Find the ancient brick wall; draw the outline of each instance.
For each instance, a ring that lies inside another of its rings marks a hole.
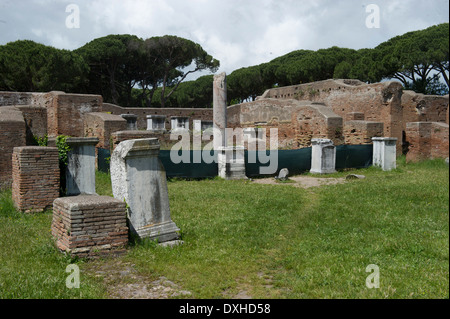
[[[355,145],[366,144],[372,144],[372,137],[383,137],[383,123],[379,122],[364,121],[358,120],[353,120],[344,122],[344,132],[345,144]]]
[[[269,135],[271,128],[278,128],[279,147],[282,149],[293,149],[307,147],[311,146],[311,138],[327,138],[333,140],[336,146],[342,144],[344,140],[342,133],[343,125],[343,121],[341,117],[334,113],[331,109],[320,103],[292,100],[268,99],[259,99],[259,100],[232,106],[228,108],[227,112],[228,126],[231,128],[241,127],[245,128],[250,127],[266,128],[266,134]]]
[[[114,132],[126,130],[127,126],[127,121],[123,118],[119,116],[105,113],[96,112],[85,114],[84,123],[84,137],[95,137],[99,138],[99,142],[97,145],[97,147],[105,149],[111,149],[111,134]]]
[[[7,106],[9,107],[0,107],[0,187],[10,185],[12,180],[12,155],[14,147],[19,146],[26,146],[26,133],[25,122],[22,113],[16,108]]]
[[[449,156],[449,127],[447,123],[429,122],[408,122],[406,128],[406,136],[409,149],[405,159],[409,162],[413,162],[433,158],[444,158]]]
[[[51,92],[52,97],[51,102],[47,108],[48,124],[48,135],[53,136],[64,135],[76,137],[84,137],[84,114],[92,112],[100,112],[101,110],[103,101],[102,96],[96,95],[70,94],[66,94],[63,92]]]
[[[47,110],[45,107],[28,105],[20,105],[15,107],[21,111],[25,121],[26,127],[26,139],[27,145],[33,145],[34,141],[34,137],[44,137],[47,133]]]
[[[0,106],[24,105],[30,105],[32,102],[32,97],[33,93],[27,92],[16,92],[0,91]]]
[[[124,253],[128,240],[128,227],[126,221],[126,203],[107,196],[82,195],[55,199],[53,203],[53,217],[51,229],[53,237],[55,238],[57,247],[62,251],[66,252],[72,256],[85,257],[97,257]]]
[[[122,107],[112,104],[107,103],[103,103],[102,110],[104,112],[109,112],[114,115],[129,114],[133,114],[137,115],[137,128],[140,130],[147,130],[147,115],[162,115],[166,116],[166,120],[165,125],[166,130],[171,130],[171,124],[170,119],[172,116],[185,117],[189,117],[189,126],[191,130],[193,127],[193,120],[212,121],[213,119],[213,109],[199,108],[198,109],[192,108],[126,108]]]
[[[402,136],[402,120],[403,114],[401,102],[402,91],[402,87],[400,83],[392,81],[372,84],[366,84],[357,80],[328,80],[311,83],[272,89],[267,90],[259,99],[267,98],[288,99],[294,99],[302,101],[313,101],[322,102],[333,110],[332,111],[343,118],[347,118],[348,114],[354,112],[363,113],[366,121],[382,122],[384,127],[384,137],[398,137],[397,149],[397,153],[401,154]]]
[[[447,123],[433,122],[431,130],[431,149],[430,158],[444,158],[449,157],[449,126]]]
[[[407,90],[405,90],[402,95],[403,117],[403,130],[406,130],[406,123],[411,122],[447,122],[449,103],[449,96],[426,95]]]
[[[60,177],[58,153],[58,149],[51,147],[39,147],[28,146],[24,147],[15,147],[12,156],[12,198],[18,210],[29,212],[40,212],[52,206],[54,200],[59,197],[60,181]]]

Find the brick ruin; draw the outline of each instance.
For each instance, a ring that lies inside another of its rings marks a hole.
[[[14,202],[19,210],[27,212],[40,212],[51,207],[55,198],[59,197],[60,187],[60,175],[58,153],[57,147],[16,147],[13,149],[12,164],[12,173],[13,177],[12,188],[12,197]]]
[[[63,92],[34,93],[18,92],[0,92],[0,186],[12,186],[13,201],[18,209],[25,212],[39,212],[53,206],[52,233],[59,249],[76,256],[89,257],[123,253],[128,241],[128,229],[125,202],[116,199],[84,193],[79,195],[59,198],[60,180],[57,147],[35,147],[35,137],[48,136],[50,141],[60,134],[80,140],[95,140],[90,147],[97,149],[114,150],[119,143],[127,140],[157,138],[161,147],[179,142],[170,140],[170,132],[179,129],[204,130],[211,126],[213,119],[213,109],[125,108],[104,102],[100,95],[67,94]],[[402,90],[400,83],[390,82],[366,84],[356,80],[328,80],[319,82],[270,89],[254,101],[230,106],[227,110],[227,128],[243,128],[258,135],[261,129],[266,129],[267,139],[271,128],[278,128],[278,144],[280,149],[296,149],[310,147],[318,141],[329,141],[332,145],[352,144],[374,144],[373,138],[391,141],[390,152],[395,161],[395,155],[406,154],[407,161],[449,157],[449,96],[430,96]],[[91,158],[96,158],[92,149]]]
[[[336,144],[372,144],[372,137],[397,137],[397,154],[408,154],[408,161],[437,157],[448,157],[448,96],[430,96],[403,90],[398,82],[390,81],[372,84],[366,84],[357,80],[344,80],[340,79],[316,82],[292,86],[269,89],[255,101],[228,106],[228,128],[266,128],[268,133],[270,128],[278,128],[279,147],[283,149],[296,149],[311,146],[311,138],[329,138]],[[162,147],[177,141],[170,141],[170,131],[177,125],[192,130],[212,122],[213,109],[125,108],[104,102],[101,95],[68,94],[63,92],[33,93],[21,92],[0,92],[0,183],[11,183],[12,171],[12,155],[14,147],[33,145],[35,137],[65,135],[75,137],[99,137],[97,148],[112,150],[119,142],[127,139],[157,137]],[[127,131],[127,120],[120,115],[135,114],[137,130]],[[153,117],[153,123],[159,122],[157,127],[148,128],[148,120]],[[434,123],[431,127],[427,124],[416,123]],[[426,146],[431,143],[430,152]],[[424,134],[424,130],[431,133]]]

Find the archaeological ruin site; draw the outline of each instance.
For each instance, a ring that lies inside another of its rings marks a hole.
[[[355,80],[337,79],[269,89],[254,101],[226,106],[226,76],[222,74],[214,76],[214,108],[127,108],[103,102],[102,96],[74,94],[62,92],[34,93],[18,92],[0,92],[0,185],[12,188],[13,201],[19,210],[25,212],[38,212],[53,207],[52,233],[60,250],[83,257],[121,253],[126,246],[129,232],[141,238],[157,239],[161,242],[179,240],[179,228],[171,219],[166,179],[170,174],[170,167],[161,161],[161,154],[179,141],[171,139],[171,133],[189,132],[190,136],[214,127],[213,141],[218,163],[214,163],[213,173],[227,179],[242,179],[250,176],[246,169],[251,143],[255,140],[270,141],[272,129],[277,129],[277,151],[304,151],[310,160],[300,165],[313,173],[324,174],[334,172],[338,167],[336,163],[336,151],[338,147],[363,145],[370,150],[370,165],[380,166],[384,170],[394,169],[396,156],[405,155],[407,162],[449,157],[449,96],[424,95],[403,89],[400,83],[391,81],[369,84]],[[104,164],[105,157],[110,168],[114,197],[97,196],[95,192],[95,170]],[[66,171],[60,173],[56,137],[67,136],[66,144],[70,147]],[[243,129],[245,140],[241,143],[227,141],[224,131],[228,129]],[[35,138],[48,136],[48,146],[36,146]],[[61,178],[65,179],[65,195],[60,195]],[[285,167],[279,163],[276,170],[266,174],[273,176]],[[272,149],[258,145],[258,150]]]

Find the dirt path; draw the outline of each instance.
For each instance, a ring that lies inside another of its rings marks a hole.
[[[157,279],[150,279],[140,275],[136,271],[133,264],[118,261],[114,262],[110,261],[99,265],[92,263],[86,270],[95,276],[103,279],[107,287],[109,298],[114,299],[167,299],[173,297],[184,297],[188,298],[191,294],[191,292],[184,290],[173,282],[162,276]]]
[[[308,176],[303,176],[299,175],[301,176],[297,176],[289,177],[289,182],[280,182],[272,178],[256,179],[252,181],[255,183],[262,184],[279,185],[283,185],[283,186],[287,185],[304,188],[317,187],[324,186],[322,185],[327,185],[340,184],[345,182],[345,178],[319,178]]]

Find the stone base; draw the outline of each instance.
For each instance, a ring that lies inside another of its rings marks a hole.
[[[333,169],[314,169],[310,170],[310,173],[313,174],[329,174],[336,173],[337,171]]]
[[[225,164],[219,164],[219,176],[224,179],[229,180],[234,180],[247,179],[247,177],[245,174],[245,163],[229,163]]]
[[[56,239],[56,244],[58,248],[74,257],[88,258],[104,256],[113,256],[125,253],[128,242],[128,228],[126,224],[126,210],[125,203],[107,196],[82,195],[80,196],[66,197],[56,199],[53,203],[53,219],[51,228],[53,237]]]
[[[180,230],[173,221],[167,222],[155,225],[151,225],[134,230],[132,231],[141,239],[147,238],[152,240],[156,240],[160,243],[176,240],[180,238],[179,232]]]

